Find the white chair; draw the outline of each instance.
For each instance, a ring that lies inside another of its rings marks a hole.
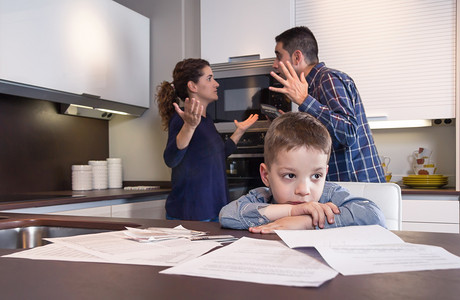
[[[351,195],[366,198],[374,202],[382,211],[385,217],[387,228],[391,230],[401,230],[402,226],[402,199],[400,186],[394,183],[378,183],[356,182],[334,182],[347,189],[348,189]]]

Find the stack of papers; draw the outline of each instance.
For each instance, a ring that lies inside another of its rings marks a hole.
[[[127,237],[133,240],[140,242],[146,242],[161,241],[173,239],[184,238],[191,239],[194,237],[202,236],[206,234],[206,232],[190,230],[186,229],[181,226],[174,228],[164,228],[152,227],[145,229],[134,228],[130,227],[126,227],[127,230],[124,232]]]
[[[53,243],[47,245],[26,250],[3,256],[4,257],[9,257],[35,259],[72,261],[93,262],[148,265],[159,266],[172,266],[198,257],[216,247],[221,246],[220,243],[213,241],[192,241],[187,238],[171,238],[156,242],[146,243],[140,243],[127,238],[127,231],[117,231],[58,238],[53,238],[45,239]]]

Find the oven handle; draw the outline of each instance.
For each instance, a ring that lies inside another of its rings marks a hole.
[[[229,158],[250,158],[259,157],[263,157],[263,153],[246,153],[242,154],[233,154],[228,157]]]

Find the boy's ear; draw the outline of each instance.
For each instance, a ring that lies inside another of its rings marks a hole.
[[[269,173],[267,165],[265,163],[261,163],[260,166],[260,170],[259,168],[260,174],[261,180],[262,180],[264,184],[268,187],[270,186],[268,177],[268,173]]]

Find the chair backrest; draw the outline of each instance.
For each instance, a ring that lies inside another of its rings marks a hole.
[[[402,224],[402,199],[400,186],[394,183],[377,183],[355,182],[334,182],[349,190],[350,194],[354,196],[364,197],[374,202],[382,211],[385,217],[388,229],[393,230],[401,230]]]

